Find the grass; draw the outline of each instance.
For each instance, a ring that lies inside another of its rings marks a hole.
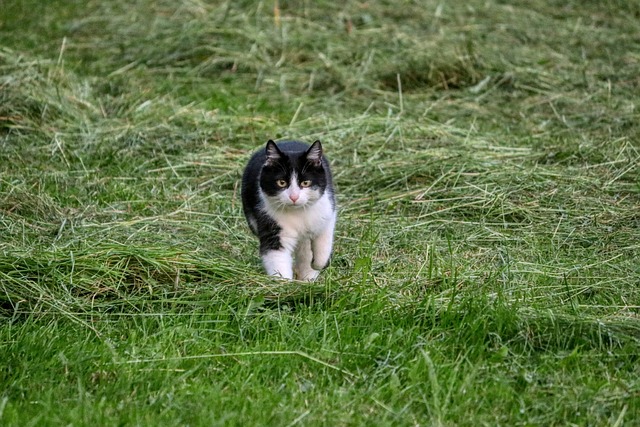
[[[411,2],[128,2],[8,1],[0,10],[0,418],[2,425],[632,425],[640,418],[640,117],[636,107],[640,96],[640,7],[634,2],[523,1]],[[334,166],[340,211],[333,262],[316,283],[282,283],[262,275],[255,240],[244,223],[238,193],[241,171],[251,152],[271,138],[321,139]]]

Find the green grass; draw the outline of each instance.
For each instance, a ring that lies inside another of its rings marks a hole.
[[[7,0],[0,9],[0,415],[1,425],[372,425],[637,425],[640,414],[640,53],[640,6],[635,2],[544,1],[302,2],[252,2],[152,1],[51,2]],[[340,208],[333,262],[316,283],[282,283],[262,275],[256,241],[243,220],[238,194],[241,171],[252,151],[271,138],[321,139],[333,164]]]

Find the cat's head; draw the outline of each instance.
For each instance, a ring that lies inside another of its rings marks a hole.
[[[309,147],[302,144],[289,145],[283,144],[279,147],[270,139],[266,145],[265,151],[266,157],[260,176],[260,186],[270,205],[277,210],[303,208],[308,207],[321,198],[325,191],[328,183],[327,171],[324,165],[322,147],[320,141],[316,141]]]

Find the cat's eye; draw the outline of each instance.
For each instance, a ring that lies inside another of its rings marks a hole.
[[[276,184],[281,188],[287,187],[288,184],[286,180],[280,179],[276,181]]]
[[[311,181],[309,180],[305,180],[300,183],[300,185],[301,187],[306,188],[311,186]]]

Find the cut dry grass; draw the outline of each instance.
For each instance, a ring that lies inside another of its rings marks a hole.
[[[638,5],[620,0],[606,5],[581,2],[366,2],[125,2],[117,0],[85,3],[9,1],[0,12],[0,202],[0,359],[0,419],[3,425],[299,425],[632,425],[640,415],[640,318],[640,153],[637,103],[640,81]],[[238,195],[240,173],[251,152],[270,138],[322,139],[335,171],[340,210],[334,258],[317,283],[272,281],[261,273],[256,243],[244,223]]]

